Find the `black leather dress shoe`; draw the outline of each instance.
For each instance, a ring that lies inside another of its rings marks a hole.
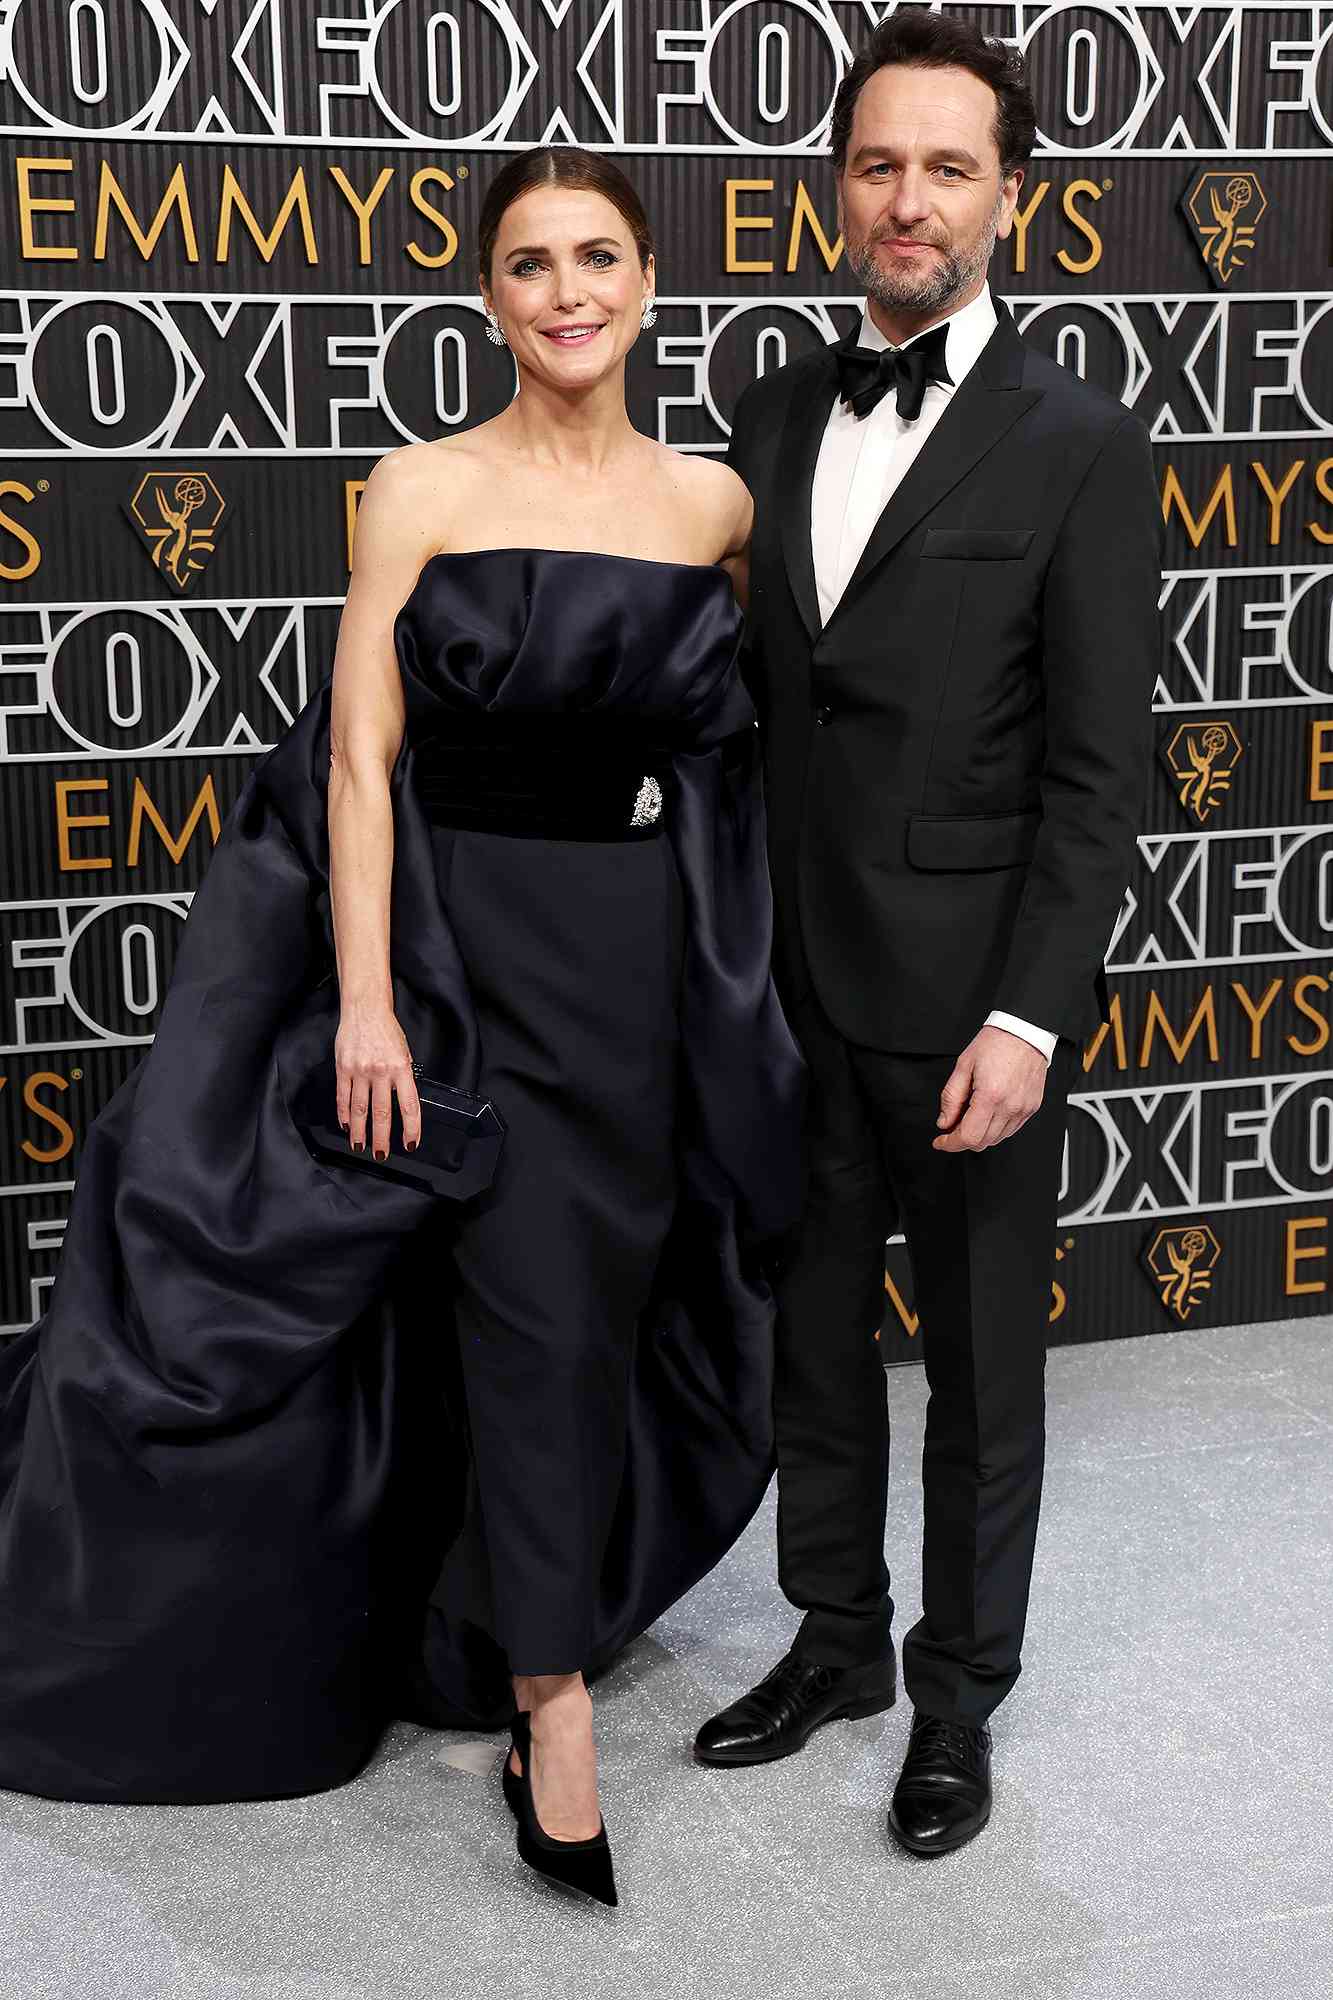
[[[992,1801],[990,1777],[991,1739],[989,1727],[954,1723],[917,1711],[914,1716],[907,1753],[888,1811],[888,1827],[902,1846],[915,1855],[930,1856],[946,1853],[966,1843],[982,1830],[990,1817]]]
[[[840,1668],[821,1665],[789,1652],[754,1689],[704,1724],[696,1737],[694,1752],[697,1761],[715,1766],[740,1766],[772,1761],[801,1750],[815,1729],[832,1720],[867,1717],[893,1706],[897,1689],[896,1659],[891,1648],[888,1657],[867,1667]]]

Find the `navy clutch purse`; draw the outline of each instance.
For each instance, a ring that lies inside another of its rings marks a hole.
[[[355,1152],[337,1120],[337,1072],[332,1054],[303,1080],[292,1100],[292,1116],[312,1157],[340,1169],[366,1172],[425,1193],[463,1201],[491,1186],[507,1128],[491,1101],[423,1074],[416,1064],[412,1065],[421,1108],[421,1136],[418,1148],[408,1151],[403,1142],[401,1107],[393,1094],[388,1158],[377,1160],[371,1149],[368,1128],[366,1148]]]

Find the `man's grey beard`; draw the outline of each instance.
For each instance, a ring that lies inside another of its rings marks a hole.
[[[995,247],[1000,205],[998,199],[988,227],[968,255],[959,255],[954,249],[936,245],[938,256],[929,273],[915,277],[907,270],[894,277],[875,259],[870,244],[846,245],[847,264],[870,298],[892,310],[935,315],[953,304],[987,269]]]

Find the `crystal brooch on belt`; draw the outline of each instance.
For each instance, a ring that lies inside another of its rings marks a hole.
[[[658,780],[651,776],[645,776],[637,794],[630,823],[634,828],[653,824],[660,818],[663,805],[663,793]]]

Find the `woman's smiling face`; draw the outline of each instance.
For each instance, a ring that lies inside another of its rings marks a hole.
[[[621,362],[639,335],[643,302],[653,285],[653,259],[644,270],[630,227],[611,200],[593,191],[554,186],[535,188],[510,205],[503,215],[492,255],[489,288],[483,281],[482,296],[493,307],[517,360],[556,387],[590,387]]]

